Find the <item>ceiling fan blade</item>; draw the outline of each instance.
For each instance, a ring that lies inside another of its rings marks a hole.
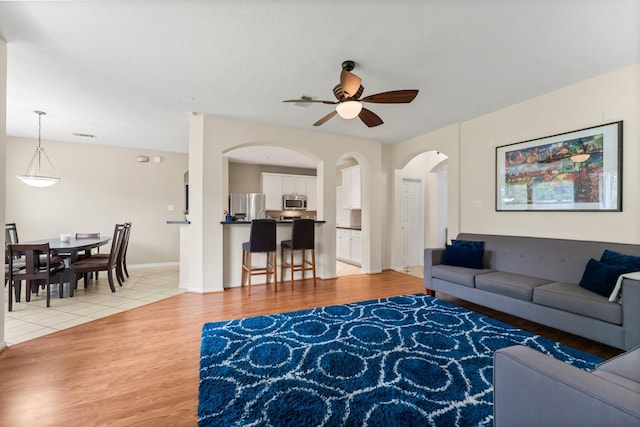
[[[310,99],[312,100],[306,99],[299,99],[295,100],[285,100],[281,102],[294,103],[320,103],[333,105],[339,103],[334,101],[320,100]]]
[[[409,103],[413,101],[417,95],[419,91],[417,90],[394,90],[396,91],[391,91],[379,93],[367,96],[361,99],[362,102],[379,103]]]
[[[384,123],[382,119],[376,114],[366,108],[362,108],[362,109],[358,116],[362,121],[366,125],[371,128],[380,125]]]
[[[320,126],[326,122],[337,114],[337,111],[333,110],[335,111],[333,111],[322,118],[313,124],[313,126]]]
[[[362,80],[356,75],[346,70],[342,70],[340,76],[340,84],[345,94],[345,98],[350,98],[354,96],[357,92],[360,87]]]

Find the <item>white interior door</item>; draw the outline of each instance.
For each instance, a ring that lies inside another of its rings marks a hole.
[[[403,179],[402,206],[402,231],[403,253],[402,262],[404,266],[414,266],[421,265],[421,256],[424,244],[424,228],[423,224],[424,212],[422,181],[414,179]]]

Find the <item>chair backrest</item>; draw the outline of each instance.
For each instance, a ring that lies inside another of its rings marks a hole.
[[[11,244],[15,244],[19,243],[17,232],[17,227],[15,223],[6,223],[5,226],[5,264],[8,263],[8,259],[9,255],[8,246]]]
[[[49,243],[44,243],[40,244],[9,244],[10,259],[9,260],[9,270],[12,275],[12,280],[23,280],[46,279],[49,275],[49,271],[51,266],[50,251]],[[21,257],[24,261],[24,269],[19,271],[14,271],[13,264],[14,260]]]
[[[6,224],[5,225],[5,245],[14,244],[15,244],[19,243],[17,232],[17,228],[15,223],[8,223]]]
[[[294,219],[292,226],[292,249],[296,250],[299,249],[314,249],[315,245],[315,220],[311,219]]]
[[[125,232],[125,224],[116,224],[114,230],[112,242],[109,257],[109,265],[116,265],[120,258],[121,250]]]
[[[75,235],[75,239],[89,239],[100,238],[100,233],[76,233]]]
[[[131,230],[132,223],[130,222],[126,222],[125,224],[124,222],[125,230],[124,241],[123,241],[122,246],[121,253],[122,251],[121,258],[123,261],[126,257],[129,241]]]
[[[271,219],[257,219],[252,221],[251,225],[249,245],[250,247],[250,252],[272,252],[276,251],[276,221]]]

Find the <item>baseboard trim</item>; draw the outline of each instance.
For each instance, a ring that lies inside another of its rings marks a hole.
[[[164,263],[157,263],[139,264],[127,265],[127,268],[133,268],[131,269],[140,268],[150,268],[154,267],[175,266],[179,266],[180,262],[166,262]]]

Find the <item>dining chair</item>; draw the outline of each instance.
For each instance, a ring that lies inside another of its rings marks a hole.
[[[92,273],[100,271],[107,271],[109,285],[112,292],[116,291],[113,278],[114,272],[118,266],[119,259],[118,255],[120,251],[123,240],[125,228],[125,224],[116,224],[114,230],[111,248],[109,254],[99,254],[83,258],[70,264],[69,269],[71,273],[70,287],[75,289],[77,285],[77,275],[82,274],[84,278],[84,287],[86,288],[88,284],[88,279],[85,273]],[[122,282],[117,272],[115,275],[119,285],[122,286]]]
[[[314,287],[316,286],[315,242],[315,220],[311,219],[294,219],[292,225],[292,239],[281,241],[281,274],[280,281],[283,282],[285,270],[291,269],[291,287],[293,290],[294,284],[294,273],[297,271],[301,272],[301,279],[304,279],[305,271],[312,271]],[[301,251],[300,263],[294,262],[294,254],[297,250]],[[311,260],[307,259],[306,251],[310,251],[311,256]],[[285,250],[289,250],[289,260],[285,255]]]
[[[266,283],[269,284],[269,275],[273,275],[276,288],[277,288],[277,280],[276,263],[277,259],[276,226],[276,221],[271,219],[255,219],[251,224],[249,242],[242,242],[242,264],[241,287],[244,283],[245,279],[245,275],[248,276],[248,294],[251,295],[251,278],[255,275],[266,275]],[[266,253],[265,267],[254,266],[252,260],[252,253]],[[273,261],[271,261],[271,254],[273,254]]]
[[[131,222],[127,222],[123,224],[124,228],[122,240],[117,256],[116,274],[118,278],[119,282],[126,282],[125,273],[127,278],[129,277],[128,273],[126,269],[126,257],[127,249],[131,226]],[[97,254],[93,257],[108,257],[108,254]],[[96,278],[97,280],[97,272],[95,272]]]
[[[132,222],[127,222],[125,223],[126,229],[126,233],[125,238],[123,244],[122,254],[121,267],[127,278],[129,277],[129,274],[127,268],[127,254],[129,241],[131,230]]]
[[[50,251],[49,243],[41,244],[9,244],[9,282],[10,286],[8,294],[8,311],[12,311],[13,307],[12,287],[15,292],[15,301],[20,303],[21,283],[24,279],[26,283],[25,290],[25,301],[30,302],[32,292],[36,292],[41,284],[46,288],[46,306],[50,308],[50,291],[51,281],[57,274],[58,291],[61,299],[63,296],[63,284],[62,273],[65,269],[64,262],[52,262],[52,257]],[[24,268],[16,270],[13,265],[15,259],[24,260]]]
[[[5,245],[19,243],[16,223],[6,223],[5,226]]]
[[[19,243],[18,239],[16,223],[6,223],[5,226],[5,287],[9,282],[9,245]],[[15,259],[11,268],[19,270],[24,268],[24,261],[19,259]]]
[[[88,239],[99,239],[100,237],[100,233],[98,232],[96,233],[76,233],[75,235],[75,239],[77,240]],[[93,255],[92,254],[91,249],[81,254],[78,254],[79,259],[89,256]],[[96,281],[98,278],[98,273],[97,271],[93,273],[93,275]],[[95,252],[99,253],[100,249],[101,248],[97,247]],[[90,273],[85,273],[88,274]]]

